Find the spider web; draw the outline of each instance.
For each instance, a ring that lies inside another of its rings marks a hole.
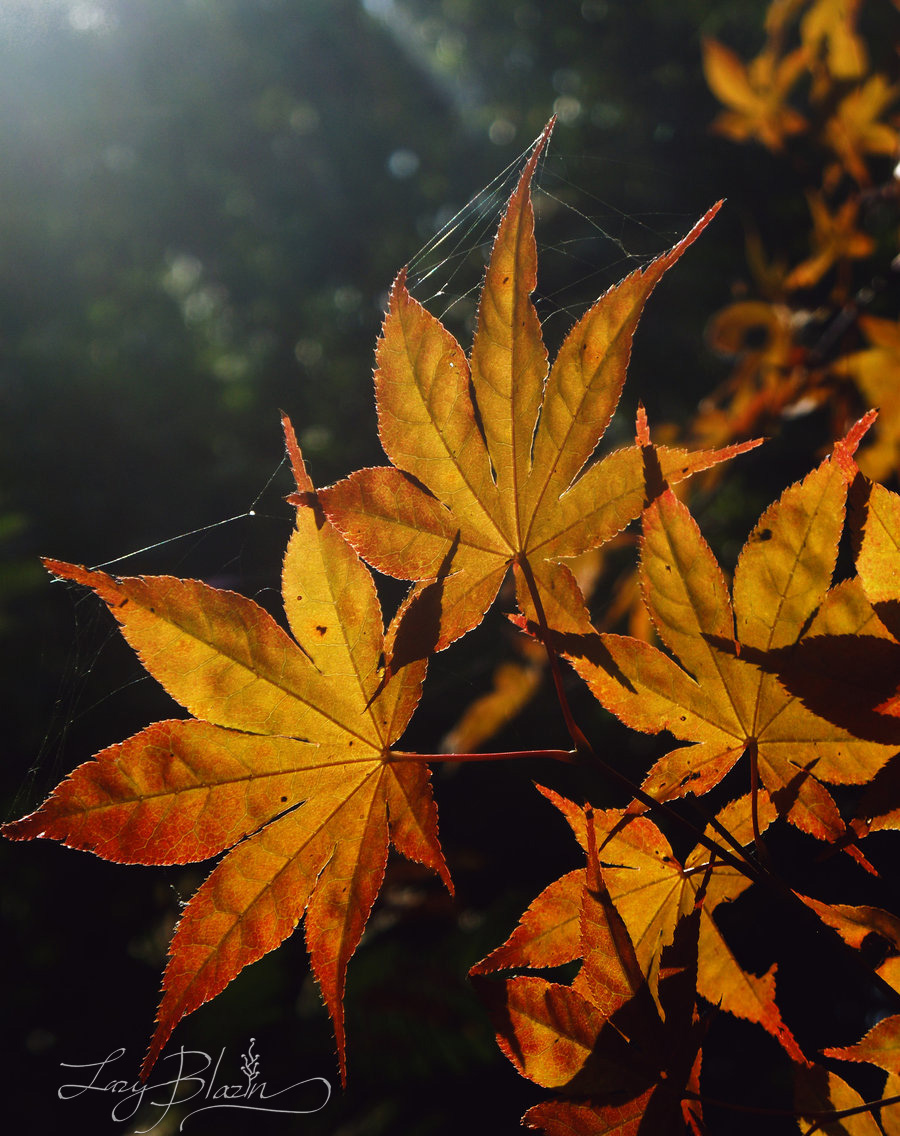
[[[608,287],[667,248],[686,231],[697,217],[689,213],[637,215],[584,190],[594,158],[563,156],[554,150],[552,140],[538,163],[533,186],[539,266],[538,286],[534,298],[551,358],[571,325]],[[71,620],[70,644],[39,750],[26,769],[12,803],[11,817],[29,810],[71,768],[87,757],[80,740],[83,734],[94,737],[98,721],[127,715],[130,701],[142,702],[147,689],[160,690],[122,641],[103,604],[78,585],[62,582],[71,598]],[[275,583],[263,584],[244,567],[245,552],[263,537],[270,542],[277,531],[285,545],[292,521],[283,499],[292,486],[285,458],[280,459],[243,511],[120,553],[92,567],[123,575],[161,571],[173,575],[185,574],[185,565],[213,586],[232,588],[252,597],[279,619],[281,598]],[[468,350],[475,327],[478,297],[499,220],[532,148],[530,144],[458,210],[445,205],[434,222],[434,232],[408,261],[407,280],[411,293],[447,326]],[[474,697],[494,663],[485,658],[480,670],[458,669],[452,659],[442,657],[432,674],[438,700],[442,688],[462,683]],[[378,580],[387,595],[386,610],[390,613],[401,593],[394,582]],[[623,438],[631,431],[632,411],[622,415],[618,432]],[[161,715],[181,713],[162,692]],[[614,421],[609,437],[618,434]],[[106,745],[122,739],[110,736]]]

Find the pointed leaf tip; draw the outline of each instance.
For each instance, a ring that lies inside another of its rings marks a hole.
[[[314,487],[306,468],[293,426],[287,414],[282,413],[282,424],[287,452],[299,494],[314,493]],[[293,493],[288,499],[295,504],[300,504]]]
[[[407,295],[408,291],[407,284],[408,266],[404,265],[397,273],[391,287],[389,301],[389,306],[393,308],[397,296]]]
[[[854,424],[843,438],[834,445],[835,460],[845,469],[849,466],[849,472],[855,473],[855,464],[852,459],[864,437],[875,421],[878,416],[878,409],[871,409]]]
[[[648,419],[645,408],[640,401],[638,405],[636,419],[636,429],[635,441],[638,446],[645,447],[650,445],[650,437]]]
[[[529,187],[540,156],[547,144],[557,121],[557,117],[555,114],[547,123],[533,145],[532,151],[519,179],[513,198],[517,197],[521,192]]]
[[[719,212],[725,203],[725,199],[720,199],[709,208],[703,216],[699,218],[688,233],[673,248],[665,257],[673,262],[678,259],[685,250],[697,239]]]

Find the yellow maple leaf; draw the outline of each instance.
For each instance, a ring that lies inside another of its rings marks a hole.
[[[874,239],[856,228],[860,201],[852,197],[843,202],[834,212],[830,211],[821,193],[809,192],[807,199],[813,222],[811,240],[813,255],[795,267],[789,274],[784,283],[785,289],[812,288],[835,265],[847,260],[863,258],[871,254],[875,247]]]
[[[885,111],[895,102],[900,94],[900,85],[891,85],[882,74],[874,74],[862,85],[845,96],[824,126],[824,138],[838,156],[849,174],[862,186],[870,184],[871,177],[864,159],[865,154],[876,154],[896,159],[900,154],[900,136],[895,126],[879,120]]]
[[[806,119],[786,102],[789,93],[806,69],[807,57],[805,48],[798,48],[781,59],[770,47],[746,65],[732,50],[715,40],[707,38],[703,43],[703,67],[707,82],[714,94],[728,109],[717,116],[712,128],[740,143],[754,138],[772,151],[782,151],[787,137],[801,133],[808,128]]]
[[[536,283],[537,259],[530,185],[551,122],[533,151],[501,222],[484,280],[470,361],[454,337],[409,294],[402,271],[395,282],[376,355],[375,388],[381,441],[393,465],[361,470],[319,494],[328,517],[369,562],[388,575],[417,581],[405,605],[407,617],[396,644],[401,659],[441,650],[480,622],[512,565],[521,611],[564,632],[590,629],[583,594],[572,571],[563,563],[609,540],[639,514],[645,499],[644,454],[636,443],[586,467],[615,410],[625,379],[633,335],[646,299],[664,273],[705,228],[719,207],[715,205],[675,247],[606,292],[570,330],[549,373],[539,318],[530,297]],[[742,451],[745,445],[718,452],[691,453],[681,448],[660,447],[656,453],[664,475],[674,483]]]

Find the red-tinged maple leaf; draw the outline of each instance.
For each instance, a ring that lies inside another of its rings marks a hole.
[[[562,1098],[536,1106],[523,1117],[524,1125],[550,1133],[636,1133],[674,1130],[675,1121],[683,1126],[682,1091],[695,1071],[701,1031],[694,1016],[699,912],[682,921],[679,944],[669,946],[665,968],[656,976],[657,1002],[652,998],[631,934],[612,899],[605,879],[610,869],[600,864],[592,810],[569,807],[581,817],[588,866],[548,887],[525,914],[509,942],[471,970],[476,977],[509,966],[550,966],[581,957],[583,965],[570,987],[530,975],[509,979],[501,987],[483,977],[477,980],[494,1019],[501,1048],[523,1076],[562,1094]]]
[[[869,906],[854,906],[838,904],[828,904],[797,893],[800,899],[815,912],[828,925],[834,928],[848,945],[859,949],[869,934],[876,933],[897,950],[900,950],[900,918],[881,909]]]
[[[763,514],[741,552],[734,575],[733,606],[721,570],[688,510],[667,490],[644,512],[641,569],[645,600],[662,641],[682,664],[644,642],[607,634],[560,642],[560,647],[600,701],[631,727],[654,734],[666,729],[687,745],[658,760],[643,784],[644,791],[661,800],[707,791],[720,781],[744,753],[750,757],[751,781],[758,774],[780,814],[804,831],[823,840],[838,841],[849,834],[825,782],[856,785],[868,781],[896,750],[892,745],[859,739],[850,731],[815,714],[759,664],[769,654],[796,644],[828,592],[842,528],[848,486],[857,472],[852,457],[872,414],[855,426],[815,471],[789,489]]]
[[[396,278],[376,354],[375,388],[380,438],[392,466],[361,470],[319,494],[327,516],[370,563],[388,575],[417,581],[408,599],[406,629],[414,628],[415,645],[398,639],[398,654],[443,648],[481,622],[511,564],[515,568],[519,606],[534,617],[533,590],[538,594],[547,624],[563,632],[589,629],[583,595],[570,569],[562,563],[610,539],[640,513],[646,495],[642,449],[636,446],[615,452],[583,470],[612,417],[624,383],[633,334],[646,299],[664,273],[705,228],[719,207],[715,205],[680,243],[603,295],[570,331],[549,374],[538,316],[530,297],[536,283],[537,260],[530,186],[552,122],[538,141],[499,226],[480,299],[476,332],[470,361],[452,335],[407,292],[404,271]],[[664,475],[673,483],[742,451],[743,445],[710,454],[660,447],[657,456]]]
[[[875,1065],[891,1074],[900,1075],[900,1015],[892,1015],[881,1020],[878,1024],[871,1028],[861,1040],[853,1046],[829,1048],[823,1051],[825,1056],[853,1062],[868,1062]]]
[[[710,852],[699,843],[681,865],[657,826],[646,817],[628,817],[621,809],[593,813],[595,837],[603,863],[603,878],[612,901],[634,943],[638,963],[648,982],[652,994],[656,994],[664,951],[673,943],[679,922],[694,910],[702,894],[699,928],[696,990],[705,1000],[738,1017],[759,1024],[777,1039],[795,1062],[805,1063],[806,1059],[783,1020],[775,1000],[775,965],[762,977],[742,969],[713,916],[718,907],[739,897],[752,883],[733,866],[720,862],[710,863]],[[725,807],[717,818],[740,845],[753,841],[750,800],[745,796]],[[583,811],[550,790],[541,791],[563,811],[580,843],[588,849],[591,841]],[[758,803],[758,827],[763,831],[774,818],[775,809],[764,793]]]
[[[385,639],[379,603],[370,573],[321,513],[290,424],[285,420],[288,448],[297,482],[296,525],[282,567],[285,611],[294,639],[252,600],[193,581],[164,577],[119,578],[58,561],[45,562],[54,575],[89,586],[105,601],[146,668],[194,717],[157,723],[77,768],[34,813],[2,828],[14,840],[45,836],[126,863],[169,864],[206,859],[232,847],[185,908],[173,937],[156,1030],[141,1074],[146,1077],[178,1020],[220,992],[242,968],[278,946],[304,917],[311,963],[334,1023],[342,1075],[346,1072],[342,997],[346,970],[381,885],[389,846],[437,871],[451,885],[440,847],[427,766],[392,749],[418,703],[426,666],[421,662],[384,676]]]

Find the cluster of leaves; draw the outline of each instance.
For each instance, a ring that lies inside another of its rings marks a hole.
[[[897,363],[900,334],[896,320],[865,312],[890,285],[895,268],[898,185],[895,167],[900,155],[900,134],[891,112],[900,96],[900,85],[872,66],[870,49],[858,29],[863,0],[773,0],[765,16],[765,43],[757,56],[746,63],[726,46],[710,38],[704,42],[704,68],[708,85],[724,106],[712,128],[734,142],[763,146],[787,166],[806,197],[809,252],[797,259],[783,244],[770,262],[754,220],[747,234],[748,265],[758,293],[729,305],[714,317],[709,332],[712,347],[735,364],[730,378],[704,402],[690,429],[692,437],[709,440],[737,437],[774,426],[782,416],[829,406],[836,439],[848,414],[874,404],[885,410],[858,462],[862,471],[879,481],[898,469]]]
[[[799,893],[769,867],[768,831],[791,825],[874,873],[864,845],[870,833],[900,826],[895,754],[900,747],[900,498],[864,477],[855,456],[875,413],[864,416],[813,471],[764,513],[739,558],[731,592],[695,521],[670,487],[741,453],[754,441],[707,452],[654,444],[641,411],[634,444],[590,462],[619,400],[638,317],[657,282],[711,221],[715,206],[675,248],[605,293],[573,327],[550,368],[531,294],[537,280],[531,181],[552,122],[531,154],[501,222],[487,269],[471,356],[408,292],[402,271],[395,282],[376,355],[375,387],[381,440],[391,465],[361,471],[317,493],[289,422],[284,430],[296,484],[296,524],[283,565],[283,600],[290,634],[252,600],[190,580],[161,577],[122,578],[50,559],[53,575],[88,586],[107,604],[144,666],[191,715],[154,724],[77,768],[35,812],[2,828],[11,839],[47,836],[115,861],[148,864],[187,863],[226,853],[186,907],[173,937],[156,1029],[141,1073],[147,1077],[176,1024],[304,923],[311,964],[334,1024],[342,1076],[347,1074],[342,1002],[346,971],[381,886],[390,845],[453,884],[440,845],[428,766],[430,762],[539,757],[603,769],[629,788],[630,806],[606,810],[543,791],[568,820],[587,860],[540,893],[506,943],[473,968],[504,1052],[522,1074],[555,1095],[527,1112],[524,1123],[551,1133],[705,1132],[702,1052],[715,1010],[755,1023],[778,1041],[797,1077],[797,1115],[809,1131],[846,1113],[842,1131],[859,1133],[899,1131],[900,916],[875,907],[836,905]],[[548,656],[572,748],[499,754],[419,754],[397,748],[420,697],[429,658],[480,624],[511,567],[515,579],[519,629]],[[887,945],[873,978],[895,1009],[854,1046],[826,1050],[827,1057],[868,1063],[889,1073],[884,1098],[872,1105],[801,1049],[778,1004],[774,968],[760,977],[743,968],[715,913],[751,888],[837,931],[854,956],[871,934]],[[640,519],[640,594],[665,649],[594,628],[572,562]],[[671,734],[681,744],[654,764],[638,787],[605,762],[574,719],[561,678],[565,659],[601,704],[636,731]],[[697,846],[679,861],[658,822],[686,823],[670,802],[711,793],[726,779],[740,787],[692,833]],[[363,562],[413,585],[385,632],[373,576]],[[582,962],[569,984],[531,975],[491,977],[498,970],[554,967]],[[847,514],[856,574],[832,583]],[[867,786],[849,806],[840,786]]]
[[[777,224],[764,194],[745,204],[747,267],[752,283],[735,281],[736,300],[713,315],[706,332],[710,350],[733,364],[730,375],[702,401],[689,422],[665,427],[667,439],[682,437],[691,445],[720,446],[779,430],[784,421],[820,411],[833,442],[870,406],[882,411],[858,456],[859,469],[877,482],[900,472],[900,325],[892,315],[875,314],[898,288],[896,231],[900,216],[900,129],[890,112],[900,98],[900,85],[872,66],[872,53],[859,29],[863,0],[772,0],[765,14],[765,43],[749,63],[711,37],[703,41],[703,67],[709,87],[724,106],[711,128],[734,143],[765,147],[775,158],[770,173],[783,193],[803,197],[796,214]],[[474,749],[525,708],[540,686],[542,660],[519,645],[520,658],[500,665],[490,690],[475,699],[447,742]],[[601,585],[610,597],[593,615],[596,626],[609,630],[625,622],[631,635],[652,640],[655,633],[634,572],[596,549],[575,568],[586,578],[585,595]],[[770,261],[760,230],[774,228],[778,251]],[[631,534],[624,534],[605,548],[631,543]],[[686,500],[692,491],[688,483],[678,493]]]

